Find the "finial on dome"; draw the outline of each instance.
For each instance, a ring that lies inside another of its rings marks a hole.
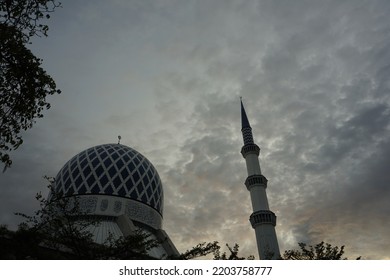
[[[121,136],[119,134],[118,139],[118,144],[120,144]]]

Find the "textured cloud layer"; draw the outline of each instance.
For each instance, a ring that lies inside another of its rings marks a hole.
[[[262,148],[260,157],[263,173],[269,180],[268,195],[271,209],[278,215],[277,232],[281,250],[291,249],[299,242],[316,243],[323,240],[336,245],[345,244],[348,257],[361,256],[374,259],[390,258],[387,238],[390,234],[389,214],[390,104],[390,35],[390,4],[386,1],[118,1],[83,1],[83,5],[66,3],[53,17],[49,38],[34,43],[33,47],[45,60],[45,64],[63,91],[63,95],[51,99],[53,107],[25,137],[25,143],[14,155],[14,166],[0,177],[1,207],[1,223],[16,224],[13,211],[31,211],[35,207],[33,193],[44,189],[43,175],[54,175],[68,159],[81,150],[97,144],[116,141],[116,135],[122,135],[122,143],[133,147],[148,157],[158,169],[165,187],[165,202],[164,227],[179,249],[183,251],[203,241],[238,242],[244,255],[257,255],[254,234],[248,220],[251,210],[249,195],[243,183],[246,177],[245,162],[240,153],[241,145],[239,96],[243,96],[256,143]]]

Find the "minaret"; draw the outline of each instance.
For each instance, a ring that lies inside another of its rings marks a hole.
[[[255,231],[258,250],[260,259],[280,259],[280,253],[275,230],[276,222],[276,216],[269,208],[266,192],[267,185],[267,181],[266,177],[262,175],[258,156],[259,158],[260,149],[254,142],[252,133],[252,129],[249,123],[243,104],[241,99],[241,108],[242,132],[244,144],[241,150],[241,153],[245,159],[246,163],[248,176],[245,182],[246,187],[250,193],[253,211],[249,219]]]

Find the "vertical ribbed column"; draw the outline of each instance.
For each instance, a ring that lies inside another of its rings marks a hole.
[[[262,175],[259,160],[260,149],[254,142],[252,132],[242,101],[241,102],[241,107],[242,133],[244,145],[241,150],[241,154],[245,158],[248,176],[245,182],[246,187],[250,193],[253,211],[249,219],[251,224],[255,231],[258,250],[260,259],[280,259],[280,253],[275,229],[276,223],[276,216],[269,208],[266,192],[267,185],[267,181],[266,177]]]

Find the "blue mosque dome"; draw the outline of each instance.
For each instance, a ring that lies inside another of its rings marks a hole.
[[[154,209],[162,216],[163,210],[163,190],[161,181],[157,171],[148,159],[132,148],[119,144],[105,144],[92,147],[83,151],[76,155],[63,166],[56,177],[56,192],[66,197],[72,196],[91,195],[101,195],[121,197],[140,202]]]

